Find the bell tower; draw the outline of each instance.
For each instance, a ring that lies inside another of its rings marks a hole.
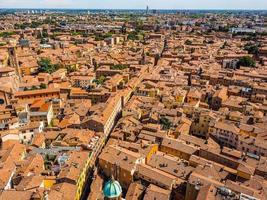
[[[21,76],[19,68],[18,60],[17,59],[16,48],[14,47],[10,47],[8,48],[9,60],[9,64],[11,67],[15,69],[16,73],[17,76],[19,77],[19,81],[21,81]]]

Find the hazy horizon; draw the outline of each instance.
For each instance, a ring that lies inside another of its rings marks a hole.
[[[161,0],[100,0],[62,0],[58,1],[54,0],[0,0],[0,9],[10,9],[12,8],[17,9],[21,8],[22,9],[144,9],[148,5],[152,9],[165,9],[198,10],[267,10],[267,0],[221,0],[223,1],[215,0],[168,0],[168,2]]]

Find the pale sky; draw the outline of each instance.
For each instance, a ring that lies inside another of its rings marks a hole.
[[[267,10],[267,0],[0,0],[0,8],[69,8],[100,9],[145,9],[147,4],[152,9],[258,9]]]

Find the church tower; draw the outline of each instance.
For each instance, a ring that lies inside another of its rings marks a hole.
[[[17,57],[16,51],[15,47],[10,47],[8,48],[9,60],[9,65],[13,68],[15,69],[16,74],[19,78],[19,81],[21,81],[21,76],[18,62]]]

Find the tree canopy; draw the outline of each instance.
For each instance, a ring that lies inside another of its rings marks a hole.
[[[192,45],[192,41],[190,40],[186,40],[185,43],[187,45]]]
[[[134,31],[130,33],[129,32],[127,39],[130,40],[139,40],[140,39],[139,36],[139,32],[135,31]]]
[[[111,66],[111,69],[114,70],[123,70],[129,67],[127,65],[119,64],[118,64],[116,65]]]
[[[106,77],[105,76],[101,76],[97,79],[96,79],[92,81],[98,85],[103,85],[106,79]]]
[[[95,40],[97,41],[101,41],[107,39],[105,38],[109,38],[113,36],[113,34],[111,33],[104,33],[106,34],[95,35]]]
[[[160,124],[161,124],[163,129],[166,130],[170,129],[172,125],[172,124],[169,120],[169,119],[165,117],[161,117],[163,118],[160,118]]]
[[[39,71],[42,72],[46,73],[50,73],[50,74],[58,70],[59,69],[59,65],[57,64],[52,64],[50,59],[48,58],[41,58],[38,62],[39,67]]]
[[[238,66],[251,67],[255,67],[256,65],[256,63],[254,59],[248,56],[243,56],[245,57],[241,57],[238,62]]]
[[[250,54],[258,55],[259,51],[258,45],[256,44],[247,43],[244,47],[244,50],[248,51],[249,55]]]
[[[15,34],[14,32],[1,32],[0,35],[0,37],[6,38],[11,36]]]

